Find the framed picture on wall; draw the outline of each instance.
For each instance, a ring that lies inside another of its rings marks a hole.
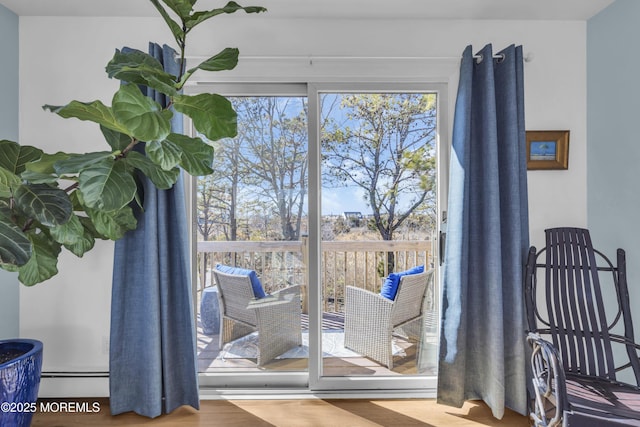
[[[548,131],[526,131],[527,170],[531,170],[564,170],[568,169],[569,130]]]

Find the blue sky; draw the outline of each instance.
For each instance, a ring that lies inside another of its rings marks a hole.
[[[365,215],[371,213],[371,209],[367,205],[364,200],[364,192],[362,189],[354,187],[342,188],[327,188],[323,187],[321,200],[322,206],[322,215],[340,214],[346,211],[358,211]]]

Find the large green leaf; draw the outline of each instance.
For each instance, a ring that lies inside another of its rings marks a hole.
[[[199,69],[214,72],[218,71],[231,70],[235,68],[238,62],[239,50],[236,48],[225,48],[223,51],[201,63],[196,67],[191,70]]]
[[[90,216],[79,216],[80,221],[84,227],[86,235],[87,235],[95,239],[106,239],[106,236],[98,232]]]
[[[214,72],[217,71],[231,70],[236,67],[238,62],[239,50],[236,48],[226,48],[221,52],[214,56],[204,61],[197,66],[188,70],[182,78],[181,85],[189,79],[193,73],[200,69],[201,70]]]
[[[117,121],[111,108],[104,105],[101,101],[97,100],[90,103],[85,103],[77,101],[72,101],[68,104],[64,106],[58,106],[44,105],[43,109],[48,110],[64,118],[76,118],[85,121],[90,121],[119,132],[128,134],[128,129],[122,124]]]
[[[176,77],[166,72],[160,62],[148,54],[138,50],[134,50],[123,52],[117,49],[114,57],[107,65],[106,70],[110,78],[116,78],[123,81],[137,84],[149,87],[169,96],[173,96],[178,93],[175,87],[176,81]]]
[[[12,222],[11,220],[2,218],[3,216],[6,218],[11,218],[14,213],[15,213],[11,208],[9,203],[13,203],[12,200],[4,198],[0,198],[0,222]]]
[[[197,0],[162,0],[163,4],[164,3],[172,10],[182,19],[184,19],[189,16]]]
[[[174,144],[166,140],[162,141],[152,141],[145,144],[145,151],[150,160],[165,170],[170,170],[179,165],[182,155],[182,150]]]
[[[55,173],[54,164],[59,161],[67,159],[70,155],[67,153],[62,152],[58,152],[54,154],[49,154],[43,153],[40,159],[36,161],[26,164],[25,167],[26,171],[42,173],[43,174],[51,174]]]
[[[179,173],[179,169],[175,168],[171,170],[164,170],[159,166],[143,155],[137,152],[130,152],[127,156],[125,160],[130,166],[139,170],[151,180],[158,189],[168,189],[172,187],[178,179]]]
[[[0,269],[11,272],[18,272],[19,268],[20,267],[13,264],[6,264],[0,263]]]
[[[76,243],[83,237],[84,229],[79,219],[76,215],[72,215],[70,219],[65,224],[50,228],[51,237],[56,241],[64,245],[71,245]]]
[[[134,197],[137,190],[136,183],[131,173],[126,167],[124,162],[111,159],[105,159],[94,164],[91,168],[83,170],[79,176],[79,188],[85,205],[90,208],[94,208],[109,211],[118,211],[128,204]]]
[[[81,194],[80,191],[73,191],[69,193],[69,197],[72,203],[73,209],[76,212],[85,210],[85,204]]]
[[[93,235],[95,229],[89,218],[73,215],[71,219],[64,225],[50,229],[51,235],[54,239],[77,256],[81,257],[94,246],[95,242]],[[87,223],[89,227],[85,226]]]
[[[101,125],[100,129],[107,142],[111,147],[115,151],[120,152],[126,149],[132,141],[132,138],[128,135],[105,127]]]
[[[185,20],[186,27],[188,31],[197,25],[213,17],[224,13],[227,14],[233,13],[240,10],[243,10],[247,13],[255,13],[266,12],[267,8],[254,6],[244,7],[233,1],[229,1],[223,8],[219,8],[208,11],[195,12]]]
[[[31,184],[47,184],[54,187],[58,185],[58,177],[51,174],[29,171],[31,170],[26,170],[20,175],[21,179]]]
[[[167,24],[171,31],[178,45],[183,45],[185,38],[185,33],[181,26],[171,18],[163,6],[159,2],[158,0],[150,0],[151,2],[156,8]]]
[[[58,273],[57,265],[57,261],[61,248],[60,244],[50,239],[43,233],[31,233],[27,235],[32,244],[32,252],[31,257],[27,263],[18,269],[18,278],[20,282],[27,286],[31,286],[44,281],[52,277]]]
[[[12,141],[4,140],[0,140],[0,166],[12,173],[18,175],[24,171],[27,164],[37,160],[43,155],[43,151],[37,148],[29,146],[22,146]]]
[[[43,109],[48,110],[64,118],[76,118],[80,120],[94,122],[114,130],[122,132],[128,131],[122,124],[118,123],[111,108],[105,105],[99,100],[91,102],[82,102],[73,100],[69,104],[61,106],[44,105]]]
[[[190,117],[193,121],[194,127],[211,141],[215,141],[227,137],[232,138],[237,135],[237,116],[229,100],[222,96],[215,94],[202,93],[194,96],[182,95],[177,95],[174,99],[174,108],[178,111]]]
[[[113,159],[114,155],[110,152],[92,152],[94,153],[75,154],[71,154],[65,159],[59,161],[54,164],[54,170],[59,175],[80,173],[83,169],[92,168],[97,163],[104,160]]]
[[[143,95],[138,86],[134,84],[127,84],[121,86],[113,97],[112,106],[113,113],[116,119],[128,130],[122,133],[128,134],[141,141],[163,140],[170,132],[171,127],[170,120],[172,113],[167,110],[163,110],[161,106],[151,98]]]
[[[16,175],[3,167],[0,167],[0,198],[10,198],[12,195],[12,189],[18,187],[21,183],[20,178]]]
[[[89,218],[80,217],[81,224],[83,225],[83,232],[82,236],[76,243],[72,244],[65,244],[64,246],[75,255],[81,258],[83,255],[94,247],[95,243],[94,233],[96,234],[94,225]]]
[[[43,225],[51,227],[60,225],[66,223],[70,218],[72,214],[72,204],[66,192],[58,188],[54,188],[44,184],[34,184],[32,185],[22,185],[15,190],[14,197],[14,201],[16,209],[28,218],[34,218]]]
[[[31,243],[27,236],[22,231],[20,228],[10,222],[8,218],[0,217],[0,264],[8,264],[17,266],[21,266],[27,263],[31,256]]]
[[[186,172],[194,176],[200,176],[207,175],[213,172],[211,167],[213,160],[214,148],[204,142],[199,138],[192,138],[184,135],[172,133],[166,140],[177,146],[183,151],[180,164]]]
[[[89,209],[87,211],[95,228],[98,233],[108,239],[117,240],[124,236],[127,231],[134,230],[138,224],[131,208],[127,206],[120,210],[111,212],[106,212],[97,210]]]

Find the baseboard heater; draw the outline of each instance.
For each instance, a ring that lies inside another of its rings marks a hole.
[[[71,378],[84,377],[89,378],[104,377],[108,378],[110,373],[105,371],[87,372],[79,372],[57,371],[51,371],[49,372],[42,372],[41,378]]]
[[[39,397],[44,398],[98,397],[109,397],[109,373],[101,371],[83,372],[51,371],[42,372],[39,390]]]

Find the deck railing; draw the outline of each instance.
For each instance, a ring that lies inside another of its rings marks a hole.
[[[389,260],[393,260],[393,271],[401,271],[420,264],[430,269],[434,264],[434,239],[415,241],[323,241],[321,258],[323,311],[342,312],[344,303],[345,287],[350,285],[378,292],[383,280],[389,273]],[[213,285],[213,278],[209,271],[218,263],[238,266],[255,270],[260,277],[266,292],[270,292],[295,284],[307,285],[308,247],[308,239],[304,237],[299,241],[201,241],[197,243],[198,261],[198,291]],[[304,305],[308,300],[303,295]]]

